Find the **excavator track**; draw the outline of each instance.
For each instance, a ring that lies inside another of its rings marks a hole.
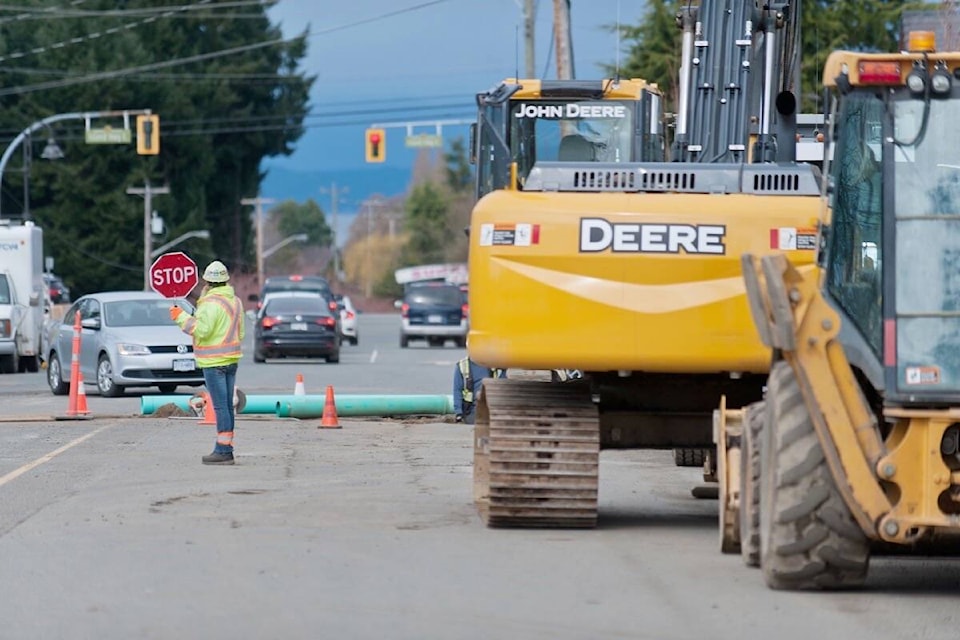
[[[507,379],[486,379],[478,404],[475,444],[475,498],[482,518],[488,527],[588,528],[596,526],[599,458],[599,414],[587,384],[578,382],[554,383]]]

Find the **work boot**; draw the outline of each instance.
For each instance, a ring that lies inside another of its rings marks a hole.
[[[233,453],[223,453],[215,452],[208,455],[203,456],[202,459],[203,464],[210,465],[234,465],[234,458]]]

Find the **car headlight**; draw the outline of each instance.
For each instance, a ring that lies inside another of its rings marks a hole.
[[[117,343],[117,349],[119,354],[124,356],[143,355],[148,355],[152,352],[148,348],[142,345],[123,343]]]

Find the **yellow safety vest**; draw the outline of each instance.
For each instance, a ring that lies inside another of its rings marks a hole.
[[[466,403],[473,403],[473,382],[470,373],[470,361],[468,357],[460,360],[458,364],[463,381],[461,392],[462,399]]]
[[[195,315],[181,314],[177,320],[178,325],[187,333],[194,337],[194,353],[198,368],[205,368],[228,365],[236,362],[242,357],[241,344],[245,332],[243,308],[230,285],[214,288],[199,298]]]
[[[473,403],[474,399],[473,386],[473,381],[470,372],[470,357],[459,360],[458,364],[463,381],[463,385],[461,391],[461,397],[465,403]],[[491,368],[491,377],[501,377],[502,370],[497,368]]]

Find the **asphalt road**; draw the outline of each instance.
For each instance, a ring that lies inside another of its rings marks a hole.
[[[859,592],[798,594],[769,591],[758,572],[717,551],[716,501],[699,501],[689,496],[700,472],[674,466],[669,452],[631,451],[602,453],[599,527],[589,531],[488,530],[482,525],[472,506],[470,429],[441,417],[398,419],[341,419],[342,430],[320,429],[316,420],[282,420],[267,416],[240,416],[237,428],[237,466],[204,467],[199,458],[213,446],[213,431],[190,420],[139,416],[139,394],[113,400],[90,394],[91,421],[51,420],[65,410],[66,398],[51,396],[40,374],[0,376],[0,638],[122,638],[559,639],[747,639],[955,638],[960,627],[960,560],[876,558],[867,587]],[[345,346],[340,365],[302,361],[241,365],[240,383],[249,393],[290,393],[299,372],[311,394],[332,383],[338,393],[447,393],[459,349],[398,348],[398,317],[362,315],[360,346]]]

